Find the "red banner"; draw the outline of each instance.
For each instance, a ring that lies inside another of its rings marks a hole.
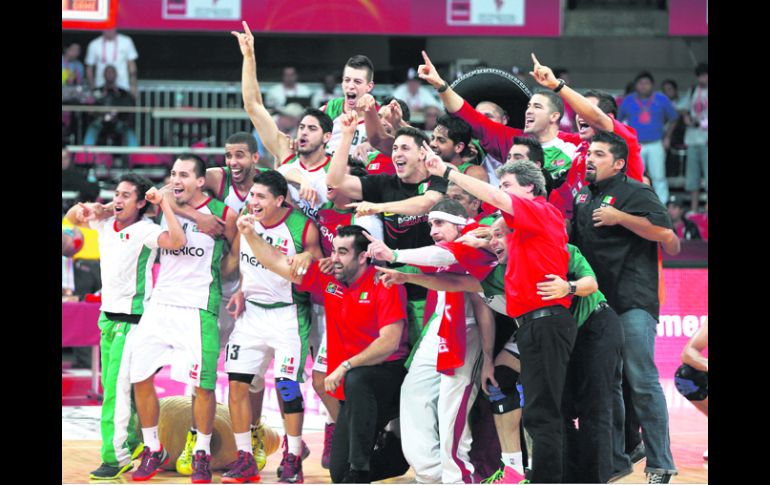
[[[684,36],[708,36],[708,0],[669,0],[668,4],[669,14],[669,35]]]
[[[241,29],[241,19],[246,20],[254,33],[356,34],[429,36],[434,35],[463,36],[559,36],[561,29],[561,0],[336,0],[293,2],[281,0],[121,0],[117,22],[118,29],[141,30],[228,31]]]

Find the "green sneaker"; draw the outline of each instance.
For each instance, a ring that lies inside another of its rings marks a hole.
[[[140,442],[136,447],[132,453],[131,458],[131,460],[134,460],[140,457],[141,454],[144,449],[144,443]]]
[[[259,424],[255,426],[252,426],[251,431],[252,440],[251,440],[254,459],[256,463],[258,471],[260,471],[265,467],[267,459],[264,447],[265,425],[264,420],[260,420]]]
[[[133,463],[129,461],[126,465],[117,467],[102,463],[99,468],[91,472],[89,476],[90,480],[114,480],[121,476],[124,473],[133,469]]]
[[[192,464],[197,436],[197,432],[190,430],[187,434],[185,445],[182,452],[176,461],[176,470],[179,474],[189,476],[193,475],[193,469]]]
[[[483,484],[487,484],[496,483],[503,475],[503,468],[499,469],[492,475],[485,479],[480,482]]]

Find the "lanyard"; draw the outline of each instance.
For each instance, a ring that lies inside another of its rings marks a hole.
[[[118,54],[118,37],[115,37],[114,42],[114,46],[112,60],[113,65],[116,63]],[[102,44],[102,63],[105,64],[107,63],[106,54],[106,44],[108,39],[104,38]]]
[[[693,104],[693,110],[696,115],[700,115],[703,111],[708,110],[708,98],[706,94],[704,102],[703,98],[703,91],[700,86],[697,86]]]

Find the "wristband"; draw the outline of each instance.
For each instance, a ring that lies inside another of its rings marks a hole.
[[[439,93],[442,93],[446,91],[449,87],[448,83],[445,80],[443,84],[443,85],[437,89],[438,94]]]
[[[447,167],[442,177],[446,180],[448,180],[450,171],[452,170],[451,166],[447,166]]]
[[[558,93],[565,85],[566,84],[564,80],[560,78],[558,79],[559,83],[557,87],[553,89],[553,92]]]
[[[392,252],[393,254],[393,259],[392,263],[394,263],[398,262],[398,251],[394,249]]]
[[[341,363],[341,364],[346,370],[350,370],[352,367],[352,366],[349,361],[350,360],[346,360]]]

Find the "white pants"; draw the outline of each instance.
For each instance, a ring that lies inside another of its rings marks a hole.
[[[452,377],[435,371],[439,344],[438,329],[441,320],[434,319],[419,345],[401,389],[400,416],[403,454],[414,470],[417,483],[464,483],[463,477],[470,477],[474,470],[469,457],[472,438],[467,416],[479,390],[479,377],[482,363],[479,332],[476,323],[466,327],[466,358],[463,366],[456,369]]]

